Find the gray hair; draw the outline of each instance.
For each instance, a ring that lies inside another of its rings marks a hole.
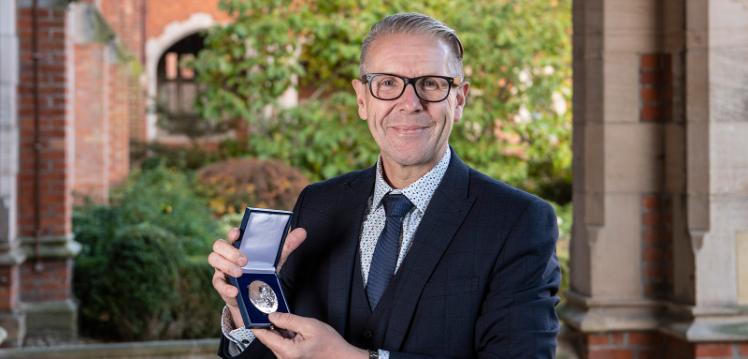
[[[410,34],[425,34],[432,35],[446,43],[450,48],[455,59],[453,63],[459,72],[460,77],[463,75],[462,65],[463,53],[463,46],[455,31],[441,22],[429,16],[418,13],[398,13],[384,18],[377,23],[373,25],[363,42],[361,47],[360,58],[360,71],[361,75],[365,74],[364,66],[367,53],[369,48],[374,41],[384,35],[403,33]]]

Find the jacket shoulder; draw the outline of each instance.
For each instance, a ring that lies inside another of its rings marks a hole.
[[[355,183],[360,185],[368,181],[374,172],[373,168],[368,168],[351,172],[325,180],[311,184],[304,188],[300,196],[304,198],[305,202],[324,203],[319,201],[328,201],[333,198],[337,198],[343,190]]]
[[[493,206],[499,206],[503,208],[514,209],[514,211],[521,213],[528,208],[533,208],[542,212],[548,211],[555,212],[549,202],[537,196],[498,180],[492,178],[474,169],[470,168],[470,192],[476,196],[479,202]]]

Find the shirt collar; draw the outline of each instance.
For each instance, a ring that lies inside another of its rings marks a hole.
[[[448,146],[446,150],[439,162],[428,172],[415,182],[400,190],[394,189],[384,180],[381,155],[377,162],[376,177],[373,199],[374,209],[379,206],[383,197],[390,192],[401,193],[407,197],[422,214],[425,213],[427,207],[435,191],[446,172],[451,158],[451,152]]]

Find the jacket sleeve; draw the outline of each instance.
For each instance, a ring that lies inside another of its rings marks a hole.
[[[229,350],[229,345],[231,342],[229,339],[222,335],[218,350],[218,356],[224,359],[256,359],[254,358],[263,359],[271,359],[275,358],[272,352],[258,340],[254,340],[245,350],[236,356],[232,356]]]
[[[476,325],[475,344],[481,358],[555,358],[556,338],[560,328],[555,308],[559,301],[557,294],[561,279],[561,273],[555,250],[558,233],[556,218],[552,206],[541,200],[536,200],[529,205],[513,227],[497,259],[485,298]]]

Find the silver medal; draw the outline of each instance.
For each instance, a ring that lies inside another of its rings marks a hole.
[[[272,287],[260,280],[254,280],[248,287],[248,293],[251,303],[260,311],[267,314],[277,311],[278,307],[278,302],[277,297]]]

